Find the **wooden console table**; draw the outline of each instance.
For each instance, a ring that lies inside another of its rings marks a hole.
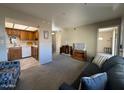
[[[72,58],[82,61],[86,61],[87,59],[87,52],[85,51],[77,50],[73,50],[72,57]]]

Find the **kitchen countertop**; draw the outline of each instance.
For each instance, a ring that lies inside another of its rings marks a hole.
[[[15,48],[26,47],[38,47],[38,45],[34,45],[30,46],[26,45],[21,45],[23,46],[9,46],[9,48]]]
[[[38,47],[38,45],[32,45],[32,47]]]

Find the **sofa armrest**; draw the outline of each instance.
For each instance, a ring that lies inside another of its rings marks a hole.
[[[95,57],[87,57],[87,61],[91,63],[92,63],[92,62],[94,58]]]

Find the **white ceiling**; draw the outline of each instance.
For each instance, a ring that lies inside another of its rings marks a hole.
[[[34,3],[36,4],[0,4],[0,6],[8,7],[9,9],[13,9],[21,12],[26,13],[30,15],[34,16],[38,18],[43,18],[49,21],[53,21],[55,25],[55,26],[63,28],[68,27],[73,27],[81,25],[89,24],[97,22],[114,18],[119,17],[122,15],[124,7],[123,7],[124,5],[122,4],[88,4],[90,3],[86,4],[59,4],[55,3],[49,4],[37,3],[39,4]]]

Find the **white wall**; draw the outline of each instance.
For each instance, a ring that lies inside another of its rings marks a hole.
[[[62,40],[62,45],[66,44],[66,43],[72,46],[74,42],[75,43],[85,43],[86,44],[87,52],[88,56],[95,56],[96,52],[97,38],[97,26],[95,25],[88,25],[84,26],[80,26],[75,29],[77,30],[75,30],[72,28],[66,29],[62,31],[62,38],[61,36]]]
[[[62,38],[61,36],[62,40],[61,45],[63,45],[67,43],[67,44],[72,45],[74,43],[85,43],[87,48],[87,55],[90,56],[94,56],[96,55],[97,45],[97,34],[98,34],[97,32],[99,28],[103,28],[117,26],[121,24],[121,20],[120,18],[116,18],[116,19],[109,20],[96,23],[95,23],[88,25],[76,27],[76,30],[73,29],[75,28],[71,28],[65,29],[62,31]]]
[[[57,32],[56,33],[56,53],[60,54],[58,53],[60,53],[61,41],[61,31]]]
[[[29,15],[15,10],[11,10],[7,8],[1,7],[0,5],[0,19],[2,16],[6,17],[6,20],[9,21],[13,22],[17,22],[21,24],[32,26],[40,26],[39,33],[40,40],[39,45],[40,45],[39,48],[40,52],[39,50],[39,60],[41,64],[47,63],[51,61],[52,59],[52,51],[51,53],[52,49],[51,40],[51,35],[50,38],[48,40],[44,40],[43,37],[43,30],[46,30],[51,31],[51,26],[50,28],[51,23],[48,24],[48,22],[46,20],[39,18],[34,17]],[[4,32],[4,22],[1,23],[2,25],[2,29],[0,26],[1,32]],[[7,54],[6,50],[7,48],[6,49],[2,49],[0,52],[1,55],[1,53],[5,53]],[[2,55],[2,57],[6,57],[5,59],[7,59],[7,57],[8,56]],[[5,41],[5,36],[3,36],[4,38]],[[45,21],[45,23],[42,22]],[[0,21],[1,22],[1,19]],[[6,45],[7,47],[7,44]]]
[[[40,50],[39,55],[40,55],[39,58],[41,64],[45,64],[51,62],[52,62],[52,43],[51,30],[51,25],[42,25],[41,27],[40,25],[39,32],[40,35],[39,40],[39,52]],[[43,31],[49,31],[49,38],[48,39],[44,39],[44,35]]]
[[[4,28],[6,26],[4,24],[5,20],[4,16],[0,16],[0,61],[7,61],[7,48],[6,35]]]

